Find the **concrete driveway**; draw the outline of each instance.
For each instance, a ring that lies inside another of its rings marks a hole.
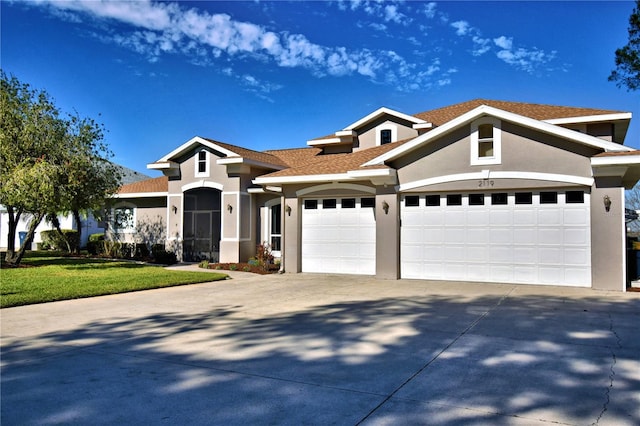
[[[507,425],[563,424],[640,425],[640,293],[607,293],[584,289],[422,281],[381,281],[370,278],[329,275],[292,274],[265,276],[237,273],[227,281],[1,310],[1,425],[56,424],[151,424],[394,425],[405,424],[470,425],[474,424]]]

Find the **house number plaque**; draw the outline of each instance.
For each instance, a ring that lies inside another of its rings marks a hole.
[[[487,179],[483,180],[479,180],[478,183],[478,187],[493,187],[494,185],[494,181],[492,180]]]

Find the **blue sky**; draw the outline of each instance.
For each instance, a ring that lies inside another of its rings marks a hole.
[[[614,65],[614,51],[628,42],[628,18],[633,9],[634,2],[397,2],[358,1],[276,2],[34,1],[1,1],[1,63],[4,71],[37,88],[46,90],[64,112],[75,110],[104,124],[108,132],[106,138],[118,163],[153,176],[159,175],[145,167],[196,135],[258,150],[303,147],[308,139],[333,133],[382,106],[412,114],[476,98],[530,102],[628,111],[635,115],[625,144],[640,149],[640,93],[627,91],[606,80]]]

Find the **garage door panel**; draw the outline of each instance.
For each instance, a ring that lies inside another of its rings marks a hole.
[[[513,211],[513,225],[536,225],[537,221],[537,214],[536,210],[532,209],[520,209]]]
[[[444,221],[445,226],[466,226],[466,212],[462,210],[449,210],[445,216]]]
[[[512,228],[492,228],[490,234],[490,244],[501,244],[503,245],[512,243]]]
[[[375,273],[376,233],[375,218],[373,208],[361,206],[361,199],[357,199],[355,206],[350,202],[345,209],[340,198],[334,203],[323,203],[323,199],[317,199],[317,209],[303,207],[302,214],[301,250],[302,266],[302,272],[338,273],[375,275]],[[335,204],[335,208],[323,208],[330,207]]]
[[[492,194],[484,194],[485,205],[469,205],[469,195],[462,194],[462,206],[427,206],[422,197],[418,207],[401,208],[401,276],[415,278],[524,283],[554,284],[587,286],[591,284],[590,261],[590,220],[589,195],[585,194],[584,203],[566,205],[563,192],[558,192],[557,201],[546,197],[547,204],[540,204],[540,195],[534,192],[529,199],[520,197],[521,204],[515,204],[516,198],[514,192],[508,195],[506,204],[501,204],[505,197],[496,197],[497,204],[493,204]],[[412,226],[407,226],[407,218]]]

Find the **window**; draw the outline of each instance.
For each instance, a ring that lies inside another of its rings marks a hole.
[[[460,194],[450,194],[446,196],[447,200],[447,205],[452,206],[457,206],[462,205],[462,195]]]
[[[469,205],[484,205],[484,194],[469,194]]]
[[[427,195],[425,198],[425,202],[426,206],[440,206],[440,195]]]
[[[322,200],[323,209],[335,209],[337,204],[336,199],[326,199]]]
[[[281,204],[277,204],[271,207],[270,218],[270,243],[272,251],[280,251],[281,249]]]
[[[356,199],[354,198],[344,198],[346,199],[342,199],[341,204],[342,208],[346,209],[350,209],[355,208],[356,204]]]
[[[491,204],[494,205],[507,205],[508,203],[508,197],[507,193],[495,193],[491,194]]]
[[[208,177],[209,175],[208,164],[209,166],[208,155],[208,151],[204,150],[197,151],[196,157],[196,161],[195,170],[196,170],[195,177]]]
[[[318,207],[318,201],[316,200],[305,200],[304,203],[304,208],[307,209],[317,209]]]
[[[131,206],[122,206],[113,208],[113,227],[115,232],[121,232],[128,233],[135,232],[135,207]]]
[[[584,192],[582,191],[567,191],[565,201],[566,199],[566,203],[584,203]]]
[[[382,145],[391,143],[397,141],[398,128],[396,124],[391,122],[386,122],[378,126],[373,129],[375,135],[376,141],[376,145]]]
[[[501,124],[498,120],[490,118],[484,118],[472,123],[471,130],[471,165],[501,164]]]
[[[419,206],[419,201],[420,197],[418,196],[406,196],[405,199],[405,206],[408,207],[414,207]]]
[[[532,204],[532,193],[530,192],[521,192],[515,194],[515,204]]]
[[[557,204],[557,192],[540,192],[540,204]]]
[[[380,131],[380,144],[382,145],[387,144],[392,142],[392,133],[390,129],[385,129]]]
[[[371,208],[375,207],[375,198],[362,198],[361,201],[361,207],[364,208]]]

